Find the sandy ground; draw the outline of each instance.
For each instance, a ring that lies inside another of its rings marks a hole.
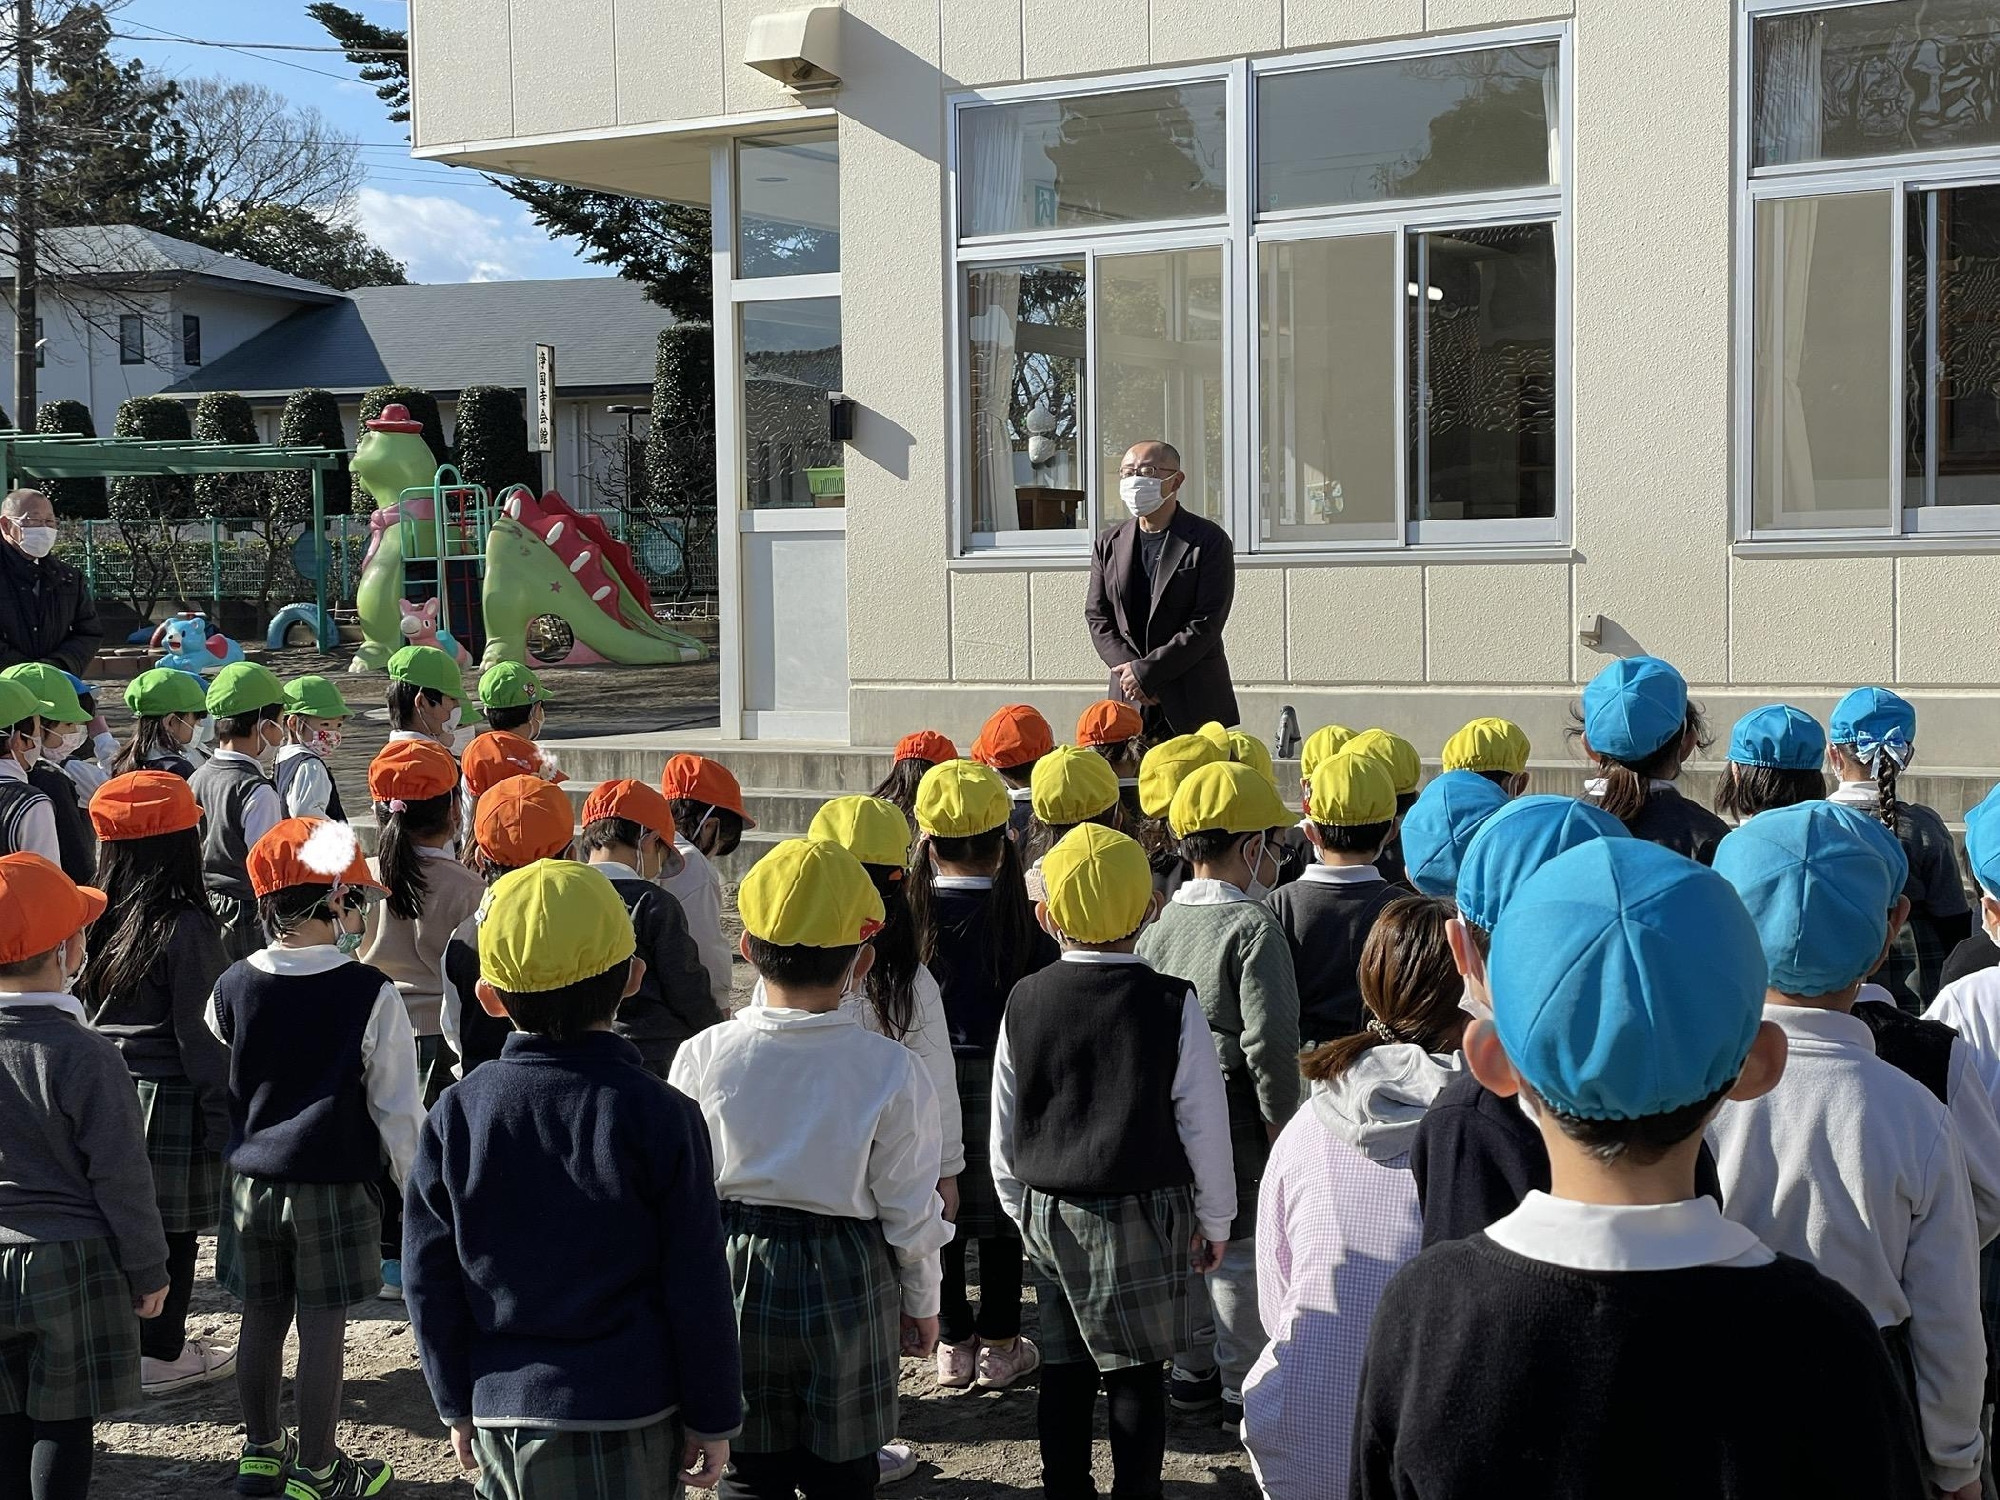
[[[376,1302],[354,1310],[347,1328],[346,1401],[340,1441],[351,1452],[388,1457],[398,1473],[391,1494],[418,1497],[468,1496],[423,1383],[402,1305]],[[926,1466],[892,1493],[963,1500],[1040,1492],[1032,1383],[1001,1393],[938,1393],[927,1362],[905,1362],[900,1435],[919,1449]],[[147,1500],[227,1492],[242,1431],[233,1382],[224,1380],[123,1413],[97,1425],[99,1455],[91,1493]],[[716,667],[708,663],[672,668],[585,667],[552,674],[549,685],[562,699],[550,716],[548,738],[712,724],[716,697]],[[1245,1455],[1213,1419],[1175,1416],[1170,1426],[1165,1489],[1169,1496],[1251,1497],[1256,1494]],[[287,651],[270,664],[284,678],[315,670],[332,677],[356,712],[333,764],[338,780],[356,808],[365,797],[365,765],[387,737],[380,711],[382,679],[327,673],[330,660],[310,651]],[[237,1306],[213,1284],[213,1241],[204,1242],[189,1330],[233,1343]],[[114,690],[104,704],[114,733],[125,734],[130,722]],[[1111,1475],[1100,1425],[1098,1484],[1108,1494]],[[752,977],[739,961],[735,980],[740,1002]],[[734,888],[726,890],[725,925],[735,928]],[[1029,1306],[1026,1330],[1033,1335],[1036,1313]]]

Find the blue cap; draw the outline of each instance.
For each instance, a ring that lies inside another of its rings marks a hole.
[[[1996,785],[1979,804],[1968,811],[1965,818],[1967,859],[1976,882],[1984,893],[2000,897],[2000,785]]]
[[[1732,731],[1727,759],[1739,765],[1802,771],[1819,769],[1825,757],[1827,738],[1819,723],[1804,711],[1783,703],[1759,707],[1737,721]]]
[[[1407,875],[1420,892],[1436,897],[1451,898],[1455,893],[1462,858],[1479,824],[1509,801],[1506,794],[1496,783],[1475,772],[1461,770],[1442,773],[1427,784],[1403,821],[1400,838]]]
[[[1902,887],[1877,838],[1866,830],[1872,819],[1854,809],[1823,801],[1811,801],[1760,813],[1726,836],[1717,847],[1713,869],[1734,887],[1756,926],[1766,961],[1768,986],[1789,995],[1814,996],[1844,989],[1866,975],[1879,960],[1888,933],[1888,911]]]
[[[1607,666],[1586,686],[1582,698],[1585,734],[1591,749],[1599,755],[1623,762],[1638,762],[1650,757],[1683,730],[1686,721],[1687,691],[1685,680],[1672,665],[1655,657],[1641,656],[1617,660]]]
[[[94,695],[94,689],[82,678],[74,673],[64,673],[73,689],[80,697],[87,695]]]
[[[1497,1034],[1518,1073],[1558,1112],[1586,1119],[1635,1119],[1679,1109],[1713,1095],[1738,1074],[1761,1020],[1766,967],[1755,926],[1731,886],[1712,871],[1659,845],[1633,838],[1592,839],[1548,862],[1520,887],[1495,930],[1488,970]]]
[[[1899,762],[1906,760],[1916,736],[1916,712],[1913,705],[1897,694],[1880,687],[1860,687],[1848,693],[1837,704],[1829,720],[1830,736],[1833,744],[1854,748],[1863,760],[1872,760],[1877,752],[1885,748],[1896,753]]]
[[[1561,795],[1534,795],[1513,800],[1480,823],[1465,852],[1457,877],[1456,898],[1461,916],[1490,934],[1520,885],[1549,860],[1575,846],[1599,837],[1625,838],[1631,836],[1623,822],[1588,803]]]

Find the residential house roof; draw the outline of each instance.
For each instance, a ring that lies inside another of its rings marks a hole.
[[[41,232],[40,274],[52,278],[83,277],[137,281],[160,279],[227,285],[235,290],[330,304],[344,295],[336,289],[197,244],[128,224],[50,228]],[[10,252],[0,254],[0,271],[12,275],[13,259]]]

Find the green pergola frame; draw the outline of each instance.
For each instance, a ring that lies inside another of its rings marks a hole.
[[[303,471],[311,472],[316,583],[316,641],[321,652],[331,652],[339,642],[328,601],[328,564],[324,501],[324,473],[340,468],[349,457],[343,449],[113,437],[98,438],[0,429],[0,489],[11,490],[26,482],[73,478],[148,478],[248,472]]]

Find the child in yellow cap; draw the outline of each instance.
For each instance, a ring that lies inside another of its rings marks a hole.
[[[480,1007],[513,1023],[500,1056],[445,1092],[424,1124],[412,1171],[406,1232],[409,1310],[426,1381],[463,1467],[480,1470],[481,1494],[632,1496],[675,1493],[682,1481],[709,1488],[720,1476],[743,1410],[734,1312],[704,1120],[690,1100],[656,1082],[635,1046],[614,1032],[614,1018],[644,977],[625,903],[597,868],[551,858],[501,876],[487,895],[478,934]]]
[[[989,1117],[995,1045],[1008,995],[1017,981],[1057,960],[1056,944],[1037,925],[1026,892],[1019,846],[1009,835],[1009,791],[996,771],[961,759],[934,766],[919,785],[916,814],[921,836],[911,875],[911,901],[922,959],[938,980],[954,1055],[955,1081],[963,1117],[976,1123]],[[936,1360],[938,1385],[946,1389],[1005,1389],[1039,1364],[1037,1345],[1020,1334],[1022,1261],[1018,1232],[995,1194],[986,1132],[974,1127],[965,1133],[965,1167],[958,1180],[957,1235],[944,1251],[941,1331]],[[975,1313],[967,1275],[967,1246],[977,1242],[981,1297]]]
[[[1205,1281],[1214,1316],[1198,1320],[1194,1338],[1177,1352],[1171,1392],[1177,1410],[1199,1411],[1225,1403],[1227,1420],[1240,1419],[1242,1382],[1265,1341],[1257,1316],[1254,1238],[1257,1184],[1270,1144],[1296,1109],[1299,1091],[1299,995],[1290,941],[1263,899],[1275,875],[1279,834],[1294,819],[1269,782],[1245,764],[1219,763],[1200,766],[1180,782],[1167,818],[1193,871],[1142,938],[1139,951],[1158,971],[1183,976],[1193,984],[1214,1035],[1226,1085],[1237,1182],[1237,1217],[1228,1238],[1240,1242]]]
[[[747,1408],[732,1454],[732,1483],[745,1495],[868,1494],[877,1486],[878,1451],[894,1435],[900,1352],[923,1358],[936,1343],[941,1249],[953,1237],[937,1189],[942,1148],[936,1100],[920,1063],[906,1047],[861,1027],[841,1003],[873,964],[868,942],[884,917],[880,898],[859,860],[832,842],[787,840],[760,859],[738,888],[743,954],[764,982],[765,1003],[744,1008],[733,1023],[700,1032],[679,1048],[669,1081],[701,1106],[709,1128],[744,1360],[742,1386]]]
[[[1033,815],[1025,844],[1033,859],[1024,877],[1030,900],[1039,901],[1044,897],[1039,868],[1044,854],[1074,827],[1091,822],[1123,830],[1124,820],[1118,777],[1111,764],[1095,752],[1078,746],[1057,746],[1037,763],[1031,778],[1031,804]]]
[[[1149,748],[1141,762],[1138,783],[1138,797],[1144,821],[1134,828],[1134,835],[1147,851],[1157,892],[1166,900],[1189,874],[1189,867],[1181,854],[1178,839],[1169,826],[1168,813],[1173,798],[1183,780],[1201,766],[1228,761],[1225,736],[1213,737],[1197,733],[1173,737]]]
[[[1446,741],[1440,757],[1443,771],[1465,770],[1478,774],[1500,786],[1510,797],[1522,795],[1529,786],[1528,762],[1532,748],[1526,733],[1515,723],[1495,716],[1472,719]]]
[[[1088,823],[1065,835],[1044,861],[1047,895],[1037,914],[1062,944],[1062,959],[1016,985],[1000,1032],[994,1078],[993,1169],[1001,1201],[1021,1229],[1037,1284],[1043,1358],[1036,1412],[1045,1495],[1091,1495],[1092,1432],[1099,1385],[1107,1392],[1115,1494],[1159,1494],[1168,1402],[1161,1367],[1191,1340],[1190,1264],[1211,1271],[1222,1259],[1237,1205],[1222,1077],[1200,1003],[1187,981],[1155,971],[1135,950],[1141,928],[1157,908],[1147,856],[1135,840]]]

